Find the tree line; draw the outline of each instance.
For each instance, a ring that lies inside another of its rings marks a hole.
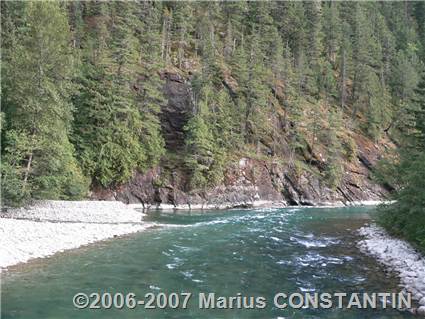
[[[166,148],[160,122],[161,106],[165,104],[163,70],[178,72],[188,80],[192,94],[191,116],[185,127],[185,149],[178,155],[182,166],[190,173],[190,187],[198,190],[221,182],[227,160],[235,154],[278,158],[297,169],[314,169],[318,149],[326,148],[324,168],[317,171],[331,187],[338,187],[344,171],[343,162],[356,159],[356,145],[350,132],[366,135],[377,143],[383,137],[391,139],[403,149],[402,157],[392,163],[382,164],[382,168],[404,172],[403,179],[387,181],[400,191],[400,204],[404,195],[423,196],[418,171],[424,172],[423,123],[420,80],[424,69],[425,47],[425,7],[423,2],[152,2],[145,1],[110,2],[32,2],[2,1],[2,114],[2,201],[7,204],[21,204],[30,198],[71,199],[85,197],[91,186],[115,187],[128,181],[136,170],[144,171],[159,164],[165,158],[172,157],[173,150]],[[416,209],[423,218],[423,209]]]

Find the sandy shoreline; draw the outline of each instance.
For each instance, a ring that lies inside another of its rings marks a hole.
[[[361,251],[372,256],[385,266],[390,270],[396,272],[400,278],[400,283],[404,290],[412,294],[412,298],[418,301],[420,306],[416,309],[411,309],[414,314],[425,316],[425,258],[419,253],[407,242],[390,236],[382,228],[373,224],[362,227],[359,231],[360,235],[364,236],[364,239],[359,242],[358,246]]]

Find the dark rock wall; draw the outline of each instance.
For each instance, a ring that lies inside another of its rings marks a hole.
[[[231,163],[226,171],[224,183],[206,191],[188,192],[183,191],[181,185],[159,184],[158,181],[161,177],[161,168],[154,168],[144,174],[136,173],[132,180],[118,189],[104,192],[94,192],[94,199],[114,199],[129,203],[141,203],[146,207],[151,207],[160,204],[170,204],[175,206],[186,205],[192,205],[240,207],[248,207],[256,201],[264,201],[289,205],[322,205],[332,203],[342,203],[346,204],[350,202],[368,200],[382,200],[388,196],[388,191],[383,187],[374,183],[369,177],[369,170],[358,160],[357,172],[355,176],[347,170],[340,186],[336,189],[330,189],[318,176],[304,172],[299,176],[278,164],[247,158],[243,158],[237,163]]]
[[[192,109],[190,85],[186,83],[184,79],[177,74],[171,73],[164,73],[162,76],[165,80],[164,92],[168,102],[164,107],[162,105],[160,117],[163,135],[166,142],[166,148],[175,151],[182,150],[184,146],[184,128],[191,114]]]

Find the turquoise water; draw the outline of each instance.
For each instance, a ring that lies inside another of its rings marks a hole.
[[[13,268],[2,274],[2,318],[48,319],[81,318],[248,318],[409,318],[408,314],[389,309],[374,310],[356,309],[278,309],[273,304],[273,296],[280,292],[397,292],[398,279],[386,273],[375,260],[360,253],[355,245],[359,238],[355,230],[371,220],[371,211],[366,208],[316,209],[269,209],[198,213],[153,213],[147,219],[176,226],[167,228],[156,229],[100,243]],[[136,293],[137,299],[142,299],[146,293],[192,292],[186,309],[144,309],[142,305],[132,309],[76,309],[72,303],[72,297],[78,292]],[[217,296],[263,296],[267,301],[266,309],[199,309],[198,296],[200,292],[215,292]]]

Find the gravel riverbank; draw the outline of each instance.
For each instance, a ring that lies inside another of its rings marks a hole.
[[[141,221],[144,214],[120,202],[96,201],[41,201],[28,208],[10,209],[0,214],[0,269],[36,258],[49,256],[57,252],[75,248],[101,240],[144,230],[155,225]]]
[[[420,306],[416,309],[413,309],[412,312],[419,315],[425,316],[425,258],[419,253],[409,244],[402,240],[394,238],[388,235],[384,229],[375,225],[368,225],[359,230],[360,235],[366,237],[357,244],[362,252],[373,256],[381,263],[393,271],[399,274],[401,285],[404,289],[412,294],[412,298],[418,301]]]

